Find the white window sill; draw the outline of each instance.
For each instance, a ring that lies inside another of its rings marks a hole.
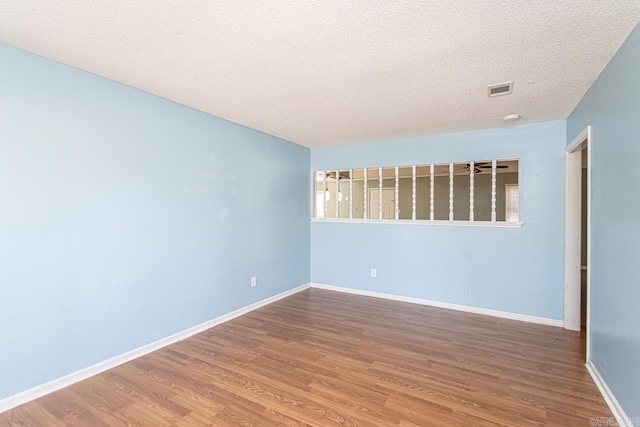
[[[524,223],[522,222],[512,222],[498,221],[494,222],[490,221],[466,221],[460,220],[456,221],[442,220],[407,220],[354,219],[342,218],[338,219],[332,218],[311,218],[311,222],[328,223],[341,223],[376,224],[399,225],[415,225],[438,226],[471,227],[507,228],[521,228]]]

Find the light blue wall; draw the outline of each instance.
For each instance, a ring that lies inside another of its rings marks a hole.
[[[52,61],[0,44],[0,399],[125,352],[309,281],[309,150],[305,148]],[[253,275],[258,277],[258,287],[249,287]]]
[[[636,27],[567,120],[567,141],[571,142],[587,125],[592,125],[592,220],[591,297],[591,321],[590,350],[591,359],[626,412],[629,417],[640,417],[640,284],[638,278],[638,260],[640,250],[640,27]]]
[[[311,226],[311,274],[313,282],[492,309],[556,319],[563,319],[564,150],[566,133],[564,120],[540,124],[311,150],[312,170],[337,169],[456,162],[502,158],[520,158],[521,220],[525,223],[522,228],[486,228],[414,225],[359,224],[314,222]],[[370,278],[370,268],[377,268],[377,278]]]

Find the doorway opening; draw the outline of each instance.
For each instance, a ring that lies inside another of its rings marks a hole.
[[[586,337],[586,352],[588,358],[589,352],[589,340],[590,268],[590,253],[591,230],[590,223],[591,201],[591,156],[592,149],[591,130],[590,126],[584,130],[567,146],[565,158],[565,286],[564,325],[566,329],[583,332]]]

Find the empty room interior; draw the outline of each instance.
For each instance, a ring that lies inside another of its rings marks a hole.
[[[229,2],[26,0],[0,3],[0,426],[403,426],[640,426],[640,289],[635,268],[640,245],[640,0],[493,1]]]

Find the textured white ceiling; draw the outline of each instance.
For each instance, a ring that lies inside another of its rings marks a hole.
[[[520,113],[523,123],[565,119],[640,19],[640,0],[519,0],[447,1],[365,0],[350,2],[317,0],[241,1],[219,0],[164,1],[0,0],[0,41],[301,144],[314,147],[504,126],[503,115]],[[486,85],[514,80],[513,95],[488,99]]]

